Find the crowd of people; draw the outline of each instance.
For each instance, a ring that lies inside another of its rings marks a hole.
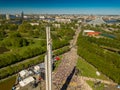
[[[57,69],[58,70],[54,73],[53,82],[54,84],[58,86],[58,85],[61,86],[64,84],[68,76],[70,75],[74,68],[76,64],[77,59],[77,55],[75,49],[73,49],[75,48],[71,49],[71,51],[65,54],[64,55],[62,61]]]
[[[71,49],[71,50],[63,55],[63,58],[61,62],[53,76],[53,85],[54,83],[57,87],[58,85],[60,89],[64,84],[66,81],[66,80],[73,70],[76,65],[77,59],[78,58],[77,53],[77,49],[76,51],[75,47],[72,46],[75,46],[77,40],[80,30],[76,30],[75,36],[74,37],[70,44],[72,45],[70,45]]]

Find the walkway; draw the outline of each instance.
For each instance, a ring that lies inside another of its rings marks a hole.
[[[79,35],[80,31],[80,28],[78,28],[78,31],[77,29],[74,37],[70,44],[71,44],[70,46],[71,50],[63,55],[63,57],[62,61],[58,67],[56,71],[53,75],[53,84],[54,90],[75,90],[73,89],[80,90],[92,90],[86,82],[82,79],[81,79],[78,81],[76,76],[74,75],[76,63],[77,63],[78,56],[77,53],[77,49],[75,48],[76,46],[77,39]]]
[[[94,81],[100,81],[102,83],[110,85],[116,85],[118,84],[111,81],[104,80],[98,79],[87,77],[81,76],[80,78],[79,76],[79,80],[81,78],[85,80],[86,82],[88,80],[96,82]]]

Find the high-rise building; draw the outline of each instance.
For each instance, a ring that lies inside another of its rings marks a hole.
[[[6,20],[10,20],[10,15],[8,14],[6,14]]]
[[[24,14],[22,10],[21,17],[22,21],[24,18]]]
[[[24,14],[22,10],[20,17],[20,23],[22,24],[24,18]]]

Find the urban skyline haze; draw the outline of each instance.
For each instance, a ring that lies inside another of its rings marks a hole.
[[[104,15],[105,14],[120,15],[120,0],[28,0],[30,1],[26,0],[27,1],[23,0],[0,0],[0,13],[2,13],[6,14],[7,13],[14,14],[21,13],[19,12],[23,11],[27,14],[100,14]]]

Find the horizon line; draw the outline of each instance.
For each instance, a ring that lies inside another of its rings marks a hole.
[[[32,8],[0,8],[0,13],[5,14],[9,13],[10,14],[18,14],[22,12],[20,11],[24,11],[24,13],[29,14],[94,14],[97,15],[95,14],[99,15],[97,14],[104,15],[111,15],[109,14],[116,15],[120,15],[120,10],[119,12],[120,8],[34,8],[30,7]]]

